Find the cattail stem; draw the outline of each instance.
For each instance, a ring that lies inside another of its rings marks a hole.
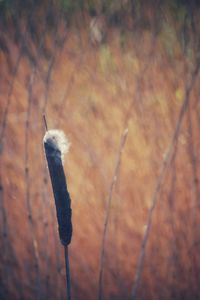
[[[65,262],[66,276],[66,284],[67,296],[67,300],[71,300],[71,287],[70,272],[69,256],[68,253],[68,247],[66,247],[68,246],[64,247],[65,258]]]
[[[46,118],[44,113],[43,118],[46,131],[48,131],[48,128]]]
[[[115,167],[109,191],[109,195],[108,195],[106,212],[105,217],[103,232],[102,242],[101,246],[100,263],[99,277],[98,296],[98,300],[103,300],[104,296],[103,285],[104,267],[105,261],[105,245],[107,232],[108,222],[109,220],[111,207],[112,197],[113,192],[116,182],[119,171],[122,153],[127,137],[128,132],[128,128],[126,128],[122,134],[119,148]]]
[[[168,170],[172,161],[176,147],[182,124],[184,117],[189,105],[190,101],[190,96],[194,86],[200,70],[200,58],[197,64],[194,69],[191,75],[192,75],[190,80],[187,85],[185,91],[185,96],[182,105],[180,109],[179,114],[175,128],[172,137],[161,166],[159,175],[157,179],[155,189],[152,196],[151,203],[147,218],[146,227],[142,241],[141,245],[141,249],[139,255],[136,268],[134,282],[133,287],[131,293],[131,300],[136,300],[138,295],[138,291],[140,284],[142,274],[143,270],[146,251],[147,245],[149,238],[152,226],[152,222],[155,209],[159,198],[158,197]]]

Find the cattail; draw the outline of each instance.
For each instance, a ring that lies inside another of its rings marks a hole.
[[[67,299],[71,299],[70,292],[70,279],[69,266],[68,251],[67,246],[70,244],[72,236],[72,226],[71,217],[72,213],[70,196],[68,192],[67,187],[65,175],[63,167],[64,158],[64,154],[68,151],[70,145],[65,135],[62,131],[58,130],[47,130],[43,140],[45,152],[49,170],[55,202],[60,240],[65,250],[66,273],[67,279]]]
[[[68,151],[69,147],[69,143],[65,136],[63,132],[58,130],[50,130],[45,133],[44,139],[44,147],[50,176],[54,195],[57,215],[58,225],[59,234],[61,243],[66,247],[71,241],[72,234],[71,211],[71,203],[70,196],[68,192],[67,187],[66,180],[63,167],[64,158],[64,154]]]

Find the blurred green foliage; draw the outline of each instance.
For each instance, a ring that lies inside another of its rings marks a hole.
[[[75,2],[70,0],[61,0],[61,5],[64,11],[67,12],[73,12],[74,8],[75,8],[74,5]]]
[[[55,14],[59,11],[55,10],[61,8],[66,13],[70,14],[74,14],[78,10],[83,10],[89,13],[91,9],[95,9],[98,13],[103,12],[109,17],[116,13],[118,13],[122,11],[128,14],[134,14],[134,18],[144,18],[144,16],[151,6],[154,10],[160,7],[164,10],[169,10],[175,19],[179,22],[184,22],[186,16],[189,10],[194,10],[199,9],[199,5],[198,1],[169,0],[163,1],[157,3],[157,8],[155,5],[155,1],[151,0],[151,1],[137,0],[134,1],[130,0],[83,0],[58,0],[60,1],[52,0],[45,0],[41,1],[37,0],[28,0],[24,1],[20,0],[0,0],[0,12],[2,15],[7,14],[11,14],[15,12],[15,10],[20,11],[29,10],[33,5],[42,8],[46,9],[50,5],[54,11]]]
[[[0,0],[0,15],[4,17],[4,18],[8,18],[10,16],[14,13],[15,4],[13,0]]]
[[[102,13],[106,16],[109,27],[116,26],[121,27],[119,42],[123,50],[126,45],[126,33],[131,31],[133,34],[138,33],[140,37],[142,31],[153,31],[159,34],[161,43],[168,54],[173,57],[175,53],[182,51],[187,56],[189,61],[193,61],[200,56],[199,47],[200,43],[199,34],[200,4],[198,1],[174,0],[158,1],[156,6],[153,0],[148,1],[140,0],[83,0],[45,0],[41,1],[37,0],[0,0],[0,24],[6,25],[9,23],[15,26],[20,23],[23,18],[27,23],[27,29],[36,34],[41,30],[40,26],[41,22],[37,20],[45,20],[45,14],[48,21],[49,27],[55,27],[56,21],[61,11],[63,16],[67,21],[77,17],[77,12],[84,12],[83,16]],[[109,54],[107,49],[101,50],[101,65],[107,65],[104,62]],[[34,8],[34,14],[30,19],[30,13]],[[86,17],[79,21],[84,23],[87,19]],[[70,25],[71,21],[66,23]]]
[[[182,103],[184,96],[184,90],[181,88],[177,88],[175,92],[176,99],[178,103],[179,102]]]
[[[110,50],[109,46],[105,45],[104,45],[102,46],[101,46],[99,55],[100,67],[102,72],[105,73],[111,71],[115,68],[115,64],[113,56]]]
[[[161,41],[165,48],[167,53],[169,54],[169,56],[173,57],[175,48],[177,42],[177,38],[175,28],[168,22],[163,22],[163,26],[162,30],[160,34]]]

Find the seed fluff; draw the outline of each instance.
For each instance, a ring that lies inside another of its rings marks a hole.
[[[53,130],[48,130],[44,136],[43,140],[44,144],[47,144],[51,149],[51,153],[50,155],[54,157],[55,157],[56,162],[57,160],[58,162],[61,155],[62,163],[64,163],[64,156],[69,150],[70,144],[66,136],[63,131],[55,129],[51,129]]]

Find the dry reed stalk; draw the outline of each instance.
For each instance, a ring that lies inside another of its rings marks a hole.
[[[0,182],[0,202],[1,220],[1,237],[2,241],[1,256],[4,261],[5,268],[4,269],[4,280],[6,280],[8,284],[9,280],[9,275],[10,277],[9,271],[10,271],[8,266],[7,259],[8,255],[8,251],[9,235],[8,236],[9,231],[7,217],[5,205],[4,203],[3,186],[2,187]]]
[[[1,144],[0,147],[3,148],[3,143],[4,135],[6,127],[8,114],[11,103],[11,97],[13,90],[15,79],[17,75],[18,70],[22,56],[23,52],[23,47],[21,47],[21,48],[18,55],[14,69],[13,75],[11,80],[9,83],[9,88],[7,96],[6,105],[3,113],[1,126],[0,133],[0,140]],[[0,149],[0,153],[2,150],[3,149]]]
[[[57,51],[57,44],[58,34],[59,22],[61,19],[61,12],[57,15],[56,26],[55,24],[52,52],[51,56],[49,60],[48,67],[47,71],[45,75],[44,86],[44,98],[41,110],[43,115],[45,115],[46,109],[48,103],[49,97],[49,91],[52,73]],[[44,244],[43,249],[46,249],[44,250],[46,261],[46,277],[45,281],[46,291],[46,297],[48,297],[49,289],[50,271],[49,273],[50,265],[50,259],[48,243],[48,236],[49,238],[48,229],[48,223],[46,213],[44,213],[43,213],[42,220],[43,218],[44,230],[44,234],[45,238],[43,240]],[[44,168],[43,171],[42,195],[43,200],[42,203],[43,207],[44,205],[44,212],[47,209],[48,205],[48,198],[47,193],[48,195],[47,186],[47,178],[48,176],[46,168]],[[45,127],[47,132],[47,127],[46,120],[44,117]],[[43,122],[41,131],[43,136]]]
[[[152,222],[153,214],[155,210],[158,199],[158,196],[165,178],[167,172],[170,166],[174,153],[177,143],[183,119],[188,108],[191,93],[199,73],[200,67],[200,59],[196,65],[191,75],[191,78],[188,83],[185,90],[185,95],[183,103],[181,107],[176,125],[168,148],[164,159],[161,166],[160,171],[152,197],[151,202],[151,206],[148,213],[147,221],[147,225],[145,230],[143,239],[141,244],[141,248],[138,259],[136,269],[133,287],[131,293],[131,299],[134,300],[137,298],[137,294],[140,282],[143,269],[145,256],[146,248],[150,233]]]
[[[13,265],[17,266],[18,265],[18,261],[13,242],[12,243],[12,238],[9,221],[9,214],[7,214],[6,201],[5,203],[4,196],[4,190],[1,181],[2,176],[1,171],[3,170],[0,170],[0,208],[1,216],[0,220],[1,226],[0,225],[1,230],[0,234],[1,238],[1,246],[0,251],[1,255],[1,259],[3,263],[3,267],[1,270],[1,274],[2,274],[0,282],[0,298],[3,299],[8,299],[11,294],[12,287],[15,285],[15,272],[13,272]],[[20,287],[18,284],[19,295],[20,299],[24,299],[22,284],[23,281],[20,276],[19,280],[21,284]]]
[[[128,131],[126,128],[122,134],[118,151],[114,172],[111,183],[108,196],[107,202],[107,206],[106,211],[104,224],[102,241],[101,248],[100,263],[99,280],[98,299],[101,300],[103,299],[103,274],[104,270],[105,252],[105,245],[107,230],[110,213],[111,208],[112,196],[115,185],[119,171],[122,153],[127,137]]]
[[[68,151],[69,147],[69,143],[65,136],[63,132],[58,130],[48,130],[45,135],[43,140],[46,157],[50,176],[51,180],[52,186],[55,202],[60,240],[64,247],[65,253],[66,274],[67,292],[67,299],[70,300],[71,299],[70,278],[69,262],[68,253],[68,245],[70,244],[72,236],[72,232],[71,213],[72,215],[71,206],[71,201],[70,196],[68,192],[66,180],[63,167],[64,155]],[[47,124],[46,127],[47,130]]]
[[[74,83],[75,78],[77,73],[77,69],[82,65],[83,55],[81,52],[78,62],[76,63],[72,73],[71,74],[67,84],[66,83],[66,88],[65,88],[63,96],[60,102],[57,114],[58,115],[57,119],[57,123],[56,126],[59,127],[62,119],[63,117],[63,113],[65,110],[65,106],[69,96],[72,90]]]
[[[188,108],[187,118],[188,132],[188,142],[187,140],[188,155],[191,166],[191,191],[192,196],[191,199],[192,204],[191,219],[191,223],[192,231],[191,236],[193,245],[191,251],[192,252],[191,257],[193,268],[193,270],[197,286],[200,279],[198,278],[200,278],[198,268],[198,254],[197,254],[193,251],[195,247],[198,242],[198,235],[199,237],[198,228],[198,215],[199,211],[198,206],[198,202],[200,193],[198,181],[198,167],[196,163],[197,159],[197,155],[196,150],[194,144],[194,132],[192,119],[191,110],[191,105],[189,105]]]
[[[38,244],[35,233],[34,228],[34,222],[33,218],[31,201],[30,192],[30,181],[29,158],[29,150],[28,152],[29,140],[30,118],[31,114],[33,97],[33,86],[35,82],[37,70],[37,66],[35,63],[32,67],[32,71],[30,75],[27,90],[28,88],[28,104],[25,123],[25,173],[26,189],[25,194],[26,192],[26,199],[28,215],[28,219],[30,228],[30,230],[32,233],[31,239],[34,258],[35,273],[36,273],[35,277],[36,285],[36,298],[39,299],[41,298],[41,284],[39,264],[39,257]],[[47,28],[47,23],[45,20],[45,26],[43,32],[42,32],[40,41],[38,46],[38,50],[36,58],[36,61],[40,59],[42,47],[44,43],[45,36],[47,32],[48,26]],[[49,0],[49,6],[51,2],[50,0]]]
[[[59,22],[61,20],[61,16],[62,12],[60,11],[57,17],[55,28],[54,30],[54,34],[52,54],[49,60],[48,68],[46,73],[45,80],[45,85],[44,100],[42,110],[42,114],[45,115],[47,103],[48,103],[48,99],[49,89],[51,77],[52,72],[56,57],[57,47],[57,40],[58,36]]]
[[[6,105],[3,113],[1,126],[0,131],[0,137],[1,147],[3,147],[3,145],[4,135],[7,123],[8,114],[12,99],[11,100],[11,96],[13,91],[15,81],[18,71],[21,60],[23,56],[24,50],[24,46],[26,43],[26,38],[29,32],[25,31],[24,35],[21,39],[21,44],[18,56],[17,57],[13,72],[11,81],[9,82],[9,86],[7,95],[6,100]],[[30,18],[33,16],[34,8],[34,1],[30,7],[30,13],[28,17]],[[1,153],[1,148],[0,151]]]
[[[198,206],[198,201],[200,193],[198,182],[198,167],[196,163],[197,158],[197,154],[195,150],[196,150],[194,146],[194,132],[193,128],[191,111],[191,107],[189,105],[188,110],[188,115],[187,113],[188,120],[187,118],[188,124],[188,155],[190,160],[192,172],[192,192],[194,200],[193,206],[194,208]],[[193,224],[195,229],[196,224]],[[196,209],[194,212],[195,215],[196,211]]]

